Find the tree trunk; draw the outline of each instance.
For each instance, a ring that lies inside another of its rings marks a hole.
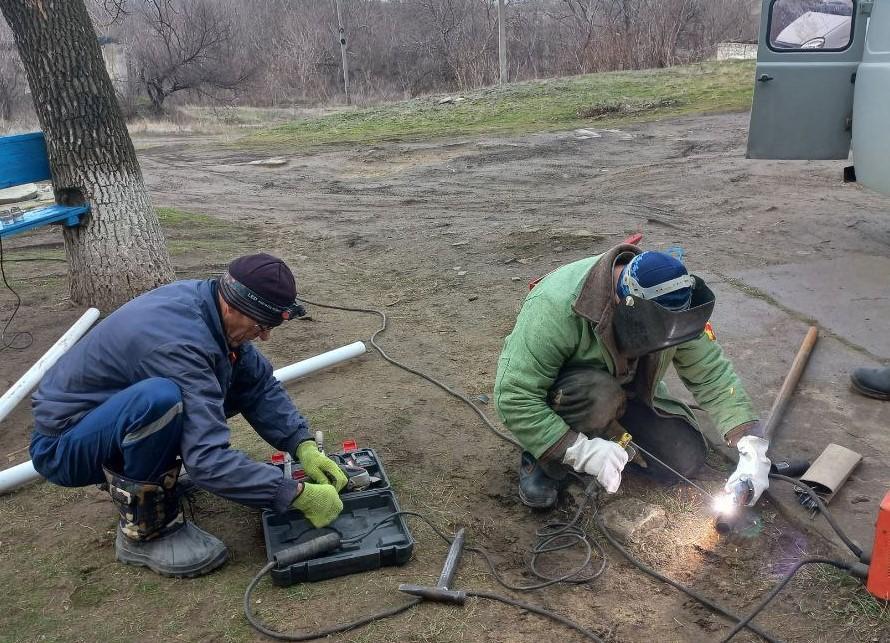
[[[0,9],[10,26],[28,79],[40,125],[44,131],[57,201],[68,205],[87,201],[92,209],[81,227],[64,229],[71,299],[74,303],[97,306],[106,313],[143,292],[173,279],[173,271],[160,225],[145,188],[139,164],[102,57],[95,31],[82,0],[0,0]]]

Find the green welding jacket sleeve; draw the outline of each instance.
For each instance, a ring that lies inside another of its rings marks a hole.
[[[758,419],[758,415],[731,362],[724,354],[718,343],[703,333],[697,338],[678,346],[673,358],[673,363],[680,378],[697,402],[709,415],[723,437],[735,427]]]
[[[542,288],[540,293],[533,290],[523,304],[512,332],[506,339],[498,364],[495,387],[495,403],[500,418],[526,450],[538,458],[563,437],[570,428],[547,404],[547,394],[562,367],[576,351],[581,337],[583,320],[572,313],[568,300],[558,301]]]

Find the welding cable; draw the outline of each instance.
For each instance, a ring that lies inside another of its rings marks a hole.
[[[372,622],[400,614],[420,603],[422,599],[416,598],[402,605],[384,610],[351,622],[338,625],[315,632],[300,634],[277,632],[266,626],[253,612],[251,598],[255,588],[264,575],[271,571],[276,565],[276,561],[270,561],[254,577],[245,590],[243,605],[245,615],[251,626],[261,633],[273,639],[289,641],[307,641],[354,629]],[[605,643],[594,632],[561,615],[541,607],[519,601],[510,597],[490,592],[468,590],[464,592],[467,596],[497,601],[526,610],[555,621],[576,631],[588,639],[600,643]],[[400,516],[412,516],[422,519],[440,537],[450,545],[454,538],[441,530],[423,514],[410,511],[400,511],[393,513],[378,521],[363,533],[341,541],[341,544],[355,542],[364,538],[384,524]],[[503,584],[497,574],[487,551],[480,547],[465,547],[469,551],[481,553],[491,568],[496,579]],[[523,591],[537,587],[517,588]]]
[[[299,301],[322,308],[377,315],[381,318],[381,324],[372,334],[369,339],[369,343],[374,347],[384,360],[429,382],[442,389],[452,396],[464,402],[476,413],[487,427],[500,438],[522,449],[522,445],[514,438],[497,428],[485,414],[465,395],[453,389],[441,381],[427,374],[413,368],[389,356],[376,342],[377,335],[386,330],[388,321],[385,313],[377,309],[340,306],[312,301],[300,296]]]
[[[636,558],[616,540],[599,516],[595,516],[596,525],[613,547],[631,563],[645,573],[679,590],[715,612],[719,613],[735,622],[741,622],[741,617],[712,602],[694,590],[662,574]],[[746,622],[743,626],[751,630],[770,643],[781,643],[779,641],[757,626]]]
[[[348,631],[367,624],[402,613],[410,609],[423,600],[419,598],[414,598],[402,605],[375,613],[369,616],[347,623],[304,634],[299,634],[275,631],[268,628],[252,611],[251,598],[253,591],[263,576],[273,569],[276,564],[273,560],[264,566],[251,581],[245,592],[243,605],[245,615],[250,625],[259,632],[273,639],[285,641],[309,641]]]
[[[474,597],[487,599],[501,602],[543,616],[556,621],[579,632],[587,638],[598,643],[604,643],[604,641],[593,632],[574,623],[568,619],[560,615],[531,604],[525,603],[506,596],[494,593],[481,591],[466,591],[465,594],[469,597]]]
[[[466,396],[454,390],[434,377],[410,367],[390,357],[375,341],[378,335],[387,329],[387,318],[384,312],[376,309],[341,306],[313,301],[300,297],[300,301],[322,308],[377,315],[382,319],[381,324],[371,336],[369,342],[386,361],[435,385],[468,405],[482,420],[491,431],[503,439],[521,448],[520,444],[512,437],[499,430],[479,408]],[[740,617],[710,601],[690,588],[661,574],[636,558],[618,543],[604,525],[601,518],[595,515],[595,521],[600,530],[613,546],[630,562],[638,568],[653,577],[683,592],[710,609],[734,621],[739,621]],[[465,547],[469,551],[480,554],[487,562],[496,581],[506,588],[519,591],[544,587],[560,582],[573,582],[569,579],[576,575],[583,567],[573,571],[559,579],[550,579],[540,584],[524,587],[511,586],[500,577],[488,552],[478,547]],[[591,540],[584,532],[574,526],[581,515],[579,510],[573,520],[565,525],[554,523],[550,526],[558,531],[565,526],[565,537],[575,537],[575,529],[580,533],[582,541],[590,548],[591,544],[602,557],[602,564],[591,576],[586,583],[604,573],[607,558],[600,544]],[[556,549],[549,549],[549,541],[541,542],[543,532],[548,531],[547,526],[537,532],[540,541],[533,552],[533,563],[536,556]],[[779,642],[754,624],[744,626],[753,631],[770,643]],[[589,563],[592,550],[588,549],[588,558],[585,562],[585,566]],[[545,578],[533,569],[533,573],[540,578]],[[771,477],[786,478],[773,473]],[[537,550],[543,543],[543,549]],[[590,496],[589,490],[585,495]]]
[[[557,522],[549,523],[535,533],[540,540],[532,551],[530,566],[532,573],[546,582],[531,585],[519,586],[511,584],[504,580],[498,571],[490,553],[482,546],[465,546],[465,550],[478,554],[485,560],[493,577],[499,584],[507,589],[520,592],[534,590],[560,583],[583,584],[593,581],[604,573],[606,565],[605,552],[600,544],[590,539],[577,524],[592,495],[589,491],[571,519],[568,523]],[[586,545],[586,555],[582,563],[568,572],[556,577],[546,575],[537,568],[537,558],[542,554],[566,549],[575,545],[579,541]],[[390,514],[381,519],[361,534],[342,540],[340,544],[347,544],[361,541],[384,524],[400,516],[411,516],[421,519],[441,538],[450,544],[454,538],[440,529],[424,515],[410,510],[402,510]],[[580,573],[592,563],[594,549],[602,562],[590,574],[582,575]],[[567,539],[565,543],[557,544],[558,539]]]
[[[858,560],[865,562],[863,550],[846,534],[826,507],[819,495],[808,485],[796,479],[779,474],[772,473],[768,476],[772,479],[780,480],[791,484],[807,493],[811,499],[815,502],[821,513],[838,536],[850,550]]]
[[[798,561],[795,565],[770,592],[769,594],[765,596],[754,610],[747,616],[739,621],[734,628],[720,643],[726,643],[729,641],[745,627],[751,627],[750,622],[770,604],[803,566],[810,564],[825,564],[830,565],[846,571],[851,571],[851,565],[842,561],[837,561],[829,559],[815,557],[805,559]]]
[[[544,582],[525,586],[511,585],[500,576],[488,552],[481,548],[467,547],[468,551],[476,552],[485,559],[498,583],[509,590],[522,591],[538,589],[564,582],[581,584],[593,581],[604,573],[606,565],[605,553],[600,544],[590,540],[587,534],[577,524],[590,496],[588,492],[572,519],[566,523],[556,522],[547,524],[536,532],[537,542],[533,548],[530,563],[531,572]],[[407,365],[389,356],[376,341],[377,336],[387,329],[388,321],[386,314],[379,309],[342,306],[314,301],[300,296],[299,300],[307,304],[321,308],[377,315],[381,320],[381,324],[369,338],[369,342],[386,361],[435,385],[463,402],[473,410],[493,433],[521,449],[521,444],[514,438],[499,430],[477,405],[465,395],[453,389],[439,380]],[[574,547],[580,543],[586,550],[584,561],[574,569],[559,576],[550,576],[539,570],[537,562],[540,555]],[[590,564],[594,557],[594,551],[603,562],[588,574],[580,575]]]

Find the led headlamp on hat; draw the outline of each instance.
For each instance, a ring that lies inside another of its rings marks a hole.
[[[263,326],[277,326],[287,320],[304,316],[306,312],[304,307],[296,300],[286,306],[280,305],[260,295],[237,280],[227,271],[220,278],[219,283],[222,297],[231,305]]]

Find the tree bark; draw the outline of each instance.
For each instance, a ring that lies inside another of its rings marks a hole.
[[[60,204],[90,203],[91,211],[80,227],[63,229],[69,266],[69,286],[72,302],[97,306],[106,313],[143,292],[171,280],[174,275],[162,230],[144,185],[141,170],[98,45],[97,36],[82,0],[0,0],[0,8],[11,29],[29,82],[38,119],[45,135],[56,198]]]

